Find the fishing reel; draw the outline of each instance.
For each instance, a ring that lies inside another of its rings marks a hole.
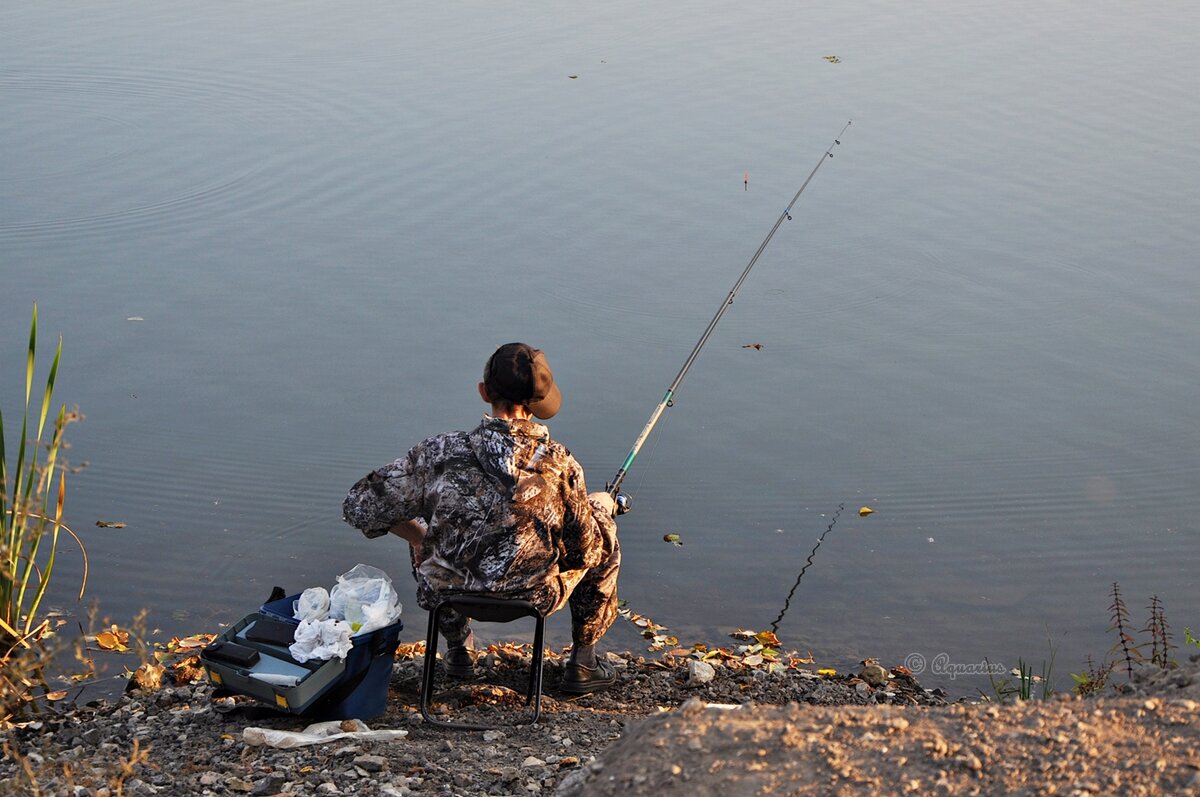
[[[626,513],[631,510],[632,500],[632,496],[618,490],[614,492],[614,486],[610,483],[606,485],[606,491],[613,497],[616,508],[615,515],[621,515]]]

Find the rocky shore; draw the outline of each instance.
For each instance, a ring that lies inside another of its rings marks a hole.
[[[1193,661],[1170,673],[1147,673],[1121,696],[1088,701],[1070,697],[1009,705],[948,703],[945,694],[923,689],[899,667],[872,686],[873,672],[825,676],[800,667],[695,666],[696,657],[609,655],[622,671],[620,685],[609,691],[567,701],[558,695],[559,659],[548,661],[542,719],[537,724],[477,732],[442,731],[423,722],[418,711],[419,649],[394,662],[387,713],[367,721],[372,729],[405,729],[404,737],[385,741],[347,737],[291,750],[249,743],[248,727],[300,731],[310,720],[266,713],[243,699],[215,698],[205,681],[128,692],[117,699],[78,705],[52,704],[34,721],[6,730],[0,794],[109,795],[440,795],[793,794],[1051,794],[1200,794],[1197,722],[1200,665]],[[519,709],[524,660],[519,649],[507,649],[479,660],[479,680],[445,687],[435,709],[458,718],[484,718],[499,722]]]

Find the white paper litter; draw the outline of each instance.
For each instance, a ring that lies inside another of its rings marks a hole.
[[[359,719],[339,721],[331,721],[312,724],[298,732],[254,727],[246,727],[243,732],[243,741],[249,746],[268,746],[284,749],[323,743],[343,739],[366,740],[394,740],[408,736],[408,730],[372,730]]]

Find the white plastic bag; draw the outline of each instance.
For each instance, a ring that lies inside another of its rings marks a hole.
[[[393,624],[399,617],[403,608],[389,576],[380,569],[361,563],[339,577],[330,594],[330,616],[348,621],[356,636]]]
[[[329,615],[330,605],[330,594],[322,587],[312,587],[305,590],[293,604],[294,617],[299,620],[321,620]]]
[[[295,642],[289,646],[289,652],[294,660],[303,663],[311,659],[327,660],[336,657],[344,659],[353,646],[351,639],[353,631],[349,623],[331,618],[320,620],[301,620],[295,633]]]

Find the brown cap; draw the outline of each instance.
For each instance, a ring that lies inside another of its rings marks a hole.
[[[510,343],[502,346],[491,356],[485,366],[483,380],[489,394],[527,407],[534,416],[540,419],[549,419],[557,413],[561,405],[561,394],[554,381],[553,375],[543,352],[522,343]]]

